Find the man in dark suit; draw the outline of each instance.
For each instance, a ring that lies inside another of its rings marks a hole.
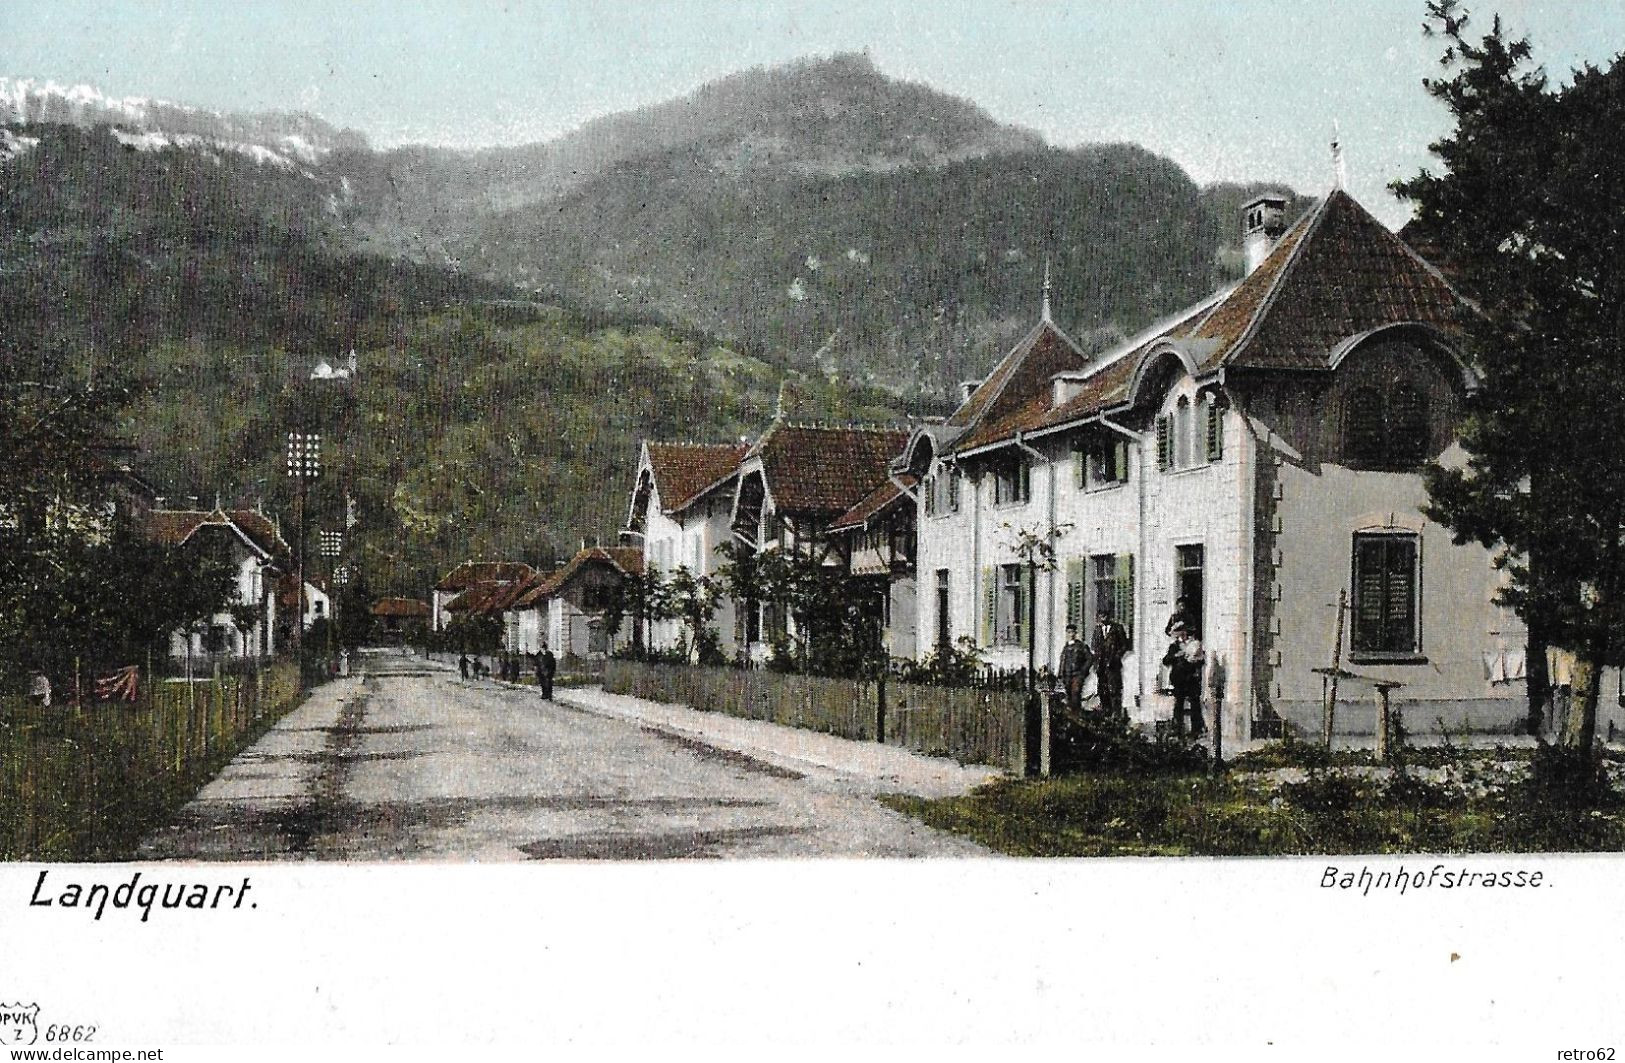
[[[1059,677],[1066,694],[1068,708],[1075,713],[1081,711],[1082,687],[1092,665],[1092,654],[1090,648],[1080,640],[1076,625],[1067,625],[1066,630],[1066,641],[1061,651],[1059,662]]]
[[[1115,620],[1110,607],[1102,607],[1098,612],[1096,627],[1091,637],[1090,647],[1094,660],[1101,711],[1117,718],[1124,715],[1122,684],[1122,662],[1129,648],[1126,630]]]
[[[537,658],[536,671],[537,681],[544,699],[551,701],[553,681],[557,668],[556,657],[550,649],[546,641],[543,641]]]

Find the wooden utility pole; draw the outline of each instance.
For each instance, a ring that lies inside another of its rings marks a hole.
[[[1323,714],[1323,744],[1327,749],[1331,747],[1338,693],[1338,680],[1341,669],[1341,657],[1344,629],[1344,621],[1347,604],[1347,590],[1340,590],[1338,599],[1334,641],[1327,693]]]

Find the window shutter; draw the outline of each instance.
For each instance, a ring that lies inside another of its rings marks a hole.
[[[1023,565],[1020,570],[1020,583],[1022,590],[1020,605],[1021,614],[1017,620],[1018,628],[1021,634],[1020,645],[1024,648],[1029,648],[1033,641],[1036,612],[1034,594],[1034,571],[1031,566]]]
[[[948,507],[951,512],[958,512],[960,508],[960,477],[958,471],[952,471],[945,474],[948,478]]]
[[[1223,409],[1210,398],[1206,407],[1207,414],[1206,429],[1206,456],[1208,462],[1217,462],[1223,458]]]
[[[1075,443],[1072,453],[1076,488],[1081,489],[1086,487],[1087,478],[1086,464],[1087,451],[1083,443]]]
[[[1172,455],[1172,426],[1169,416],[1165,415],[1157,418],[1156,424],[1157,438],[1157,461],[1159,469],[1166,470],[1170,467]]]
[[[1119,439],[1114,443],[1112,453],[1112,469],[1114,480],[1118,482],[1126,482],[1128,478],[1128,444],[1126,440]]]
[[[1116,557],[1115,600],[1114,604],[1115,616],[1127,635],[1128,645],[1133,646],[1135,629],[1134,606],[1134,560],[1132,554],[1121,554]]]
[[[1409,538],[1389,538],[1387,542],[1385,619],[1386,649],[1401,652],[1412,652],[1416,650],[1415,597],[1416,541]]]
[[[1084,620],[1084,596],[1085,562],[1081,559],[1068,559],[1066,570],[1066,624],[1082,628],[1086,626]]]
[[[991,646],[994,642],[997,600],[996,567],[985,567],[982,572],[983,588],[983,611],[981,629],[983,645]]]

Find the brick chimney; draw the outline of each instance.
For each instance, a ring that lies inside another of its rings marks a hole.
[[[1286,197],[1278,193],[1263,193],[1246,202],[1241,209],[1242,237],[1246,273],[1251,275],[1268,256],[1275,243],[1286,230]]]

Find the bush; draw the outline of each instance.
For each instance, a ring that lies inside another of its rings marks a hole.
[[[1150,738],[1121,719],[1093,713],[1077,717],[1058,712],[1053,718],[1052,743],[1052,766],[1056,772],[1110,772],[1140,776],[1198,773],[1207,770],[1212,755],[1204,745],[1191,745],[1172,737]]]

